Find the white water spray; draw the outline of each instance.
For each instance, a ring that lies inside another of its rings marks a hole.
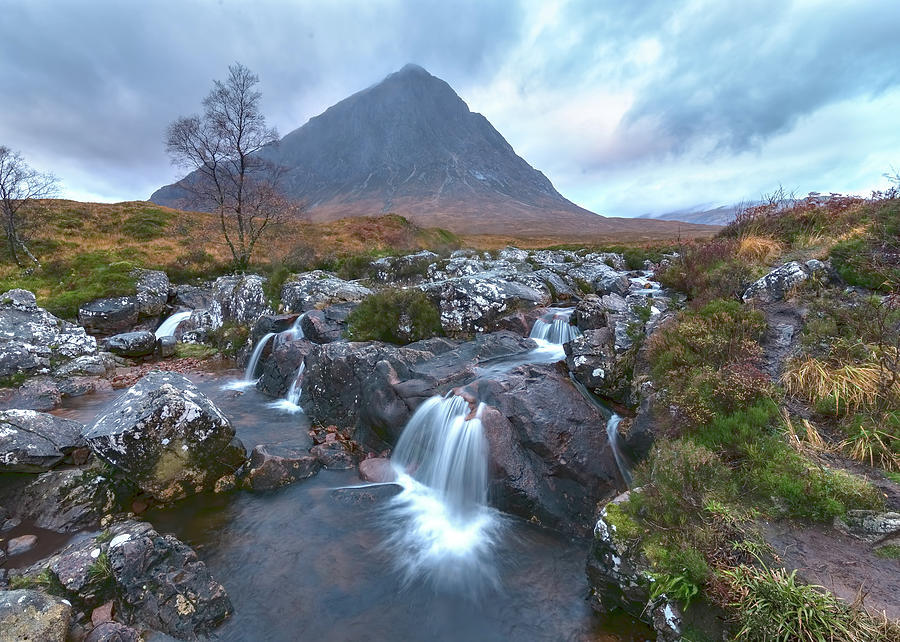
[[[457,396],[431,398],[422,404],[410,419],[395,448],[392,460],[402,491],[393,498],[388,514],[392,531],[388,544],[406,581],[425,579],[436,588],[478,592],[487,585],[494,585],[498,582],[492,554],[501,522],[498,512],[487,505],[488,463],[488,445],[483,433],[480,416],[483,403],[473,413],[467,400]]]
[[[254,348],[245,370],[244,376],[242,380],[232,381],[222,387],[227,390],[239,390],[253,386],[258,379],[255,376],[258,364],[262,354],[269,340],[277,334],[271,332],[264,335],[258,342]]]
[[[616,463],[623,480],[627,487],[631,487],[632,479],[627,460],[621,450],[620,437],[617,429],[622,418],[613,412],[608,421],[606,427],[609,445],[612,450],[614,457]]]
[[[272,407],[292,414],[303,411],[299,403],[302,390],[302,383],[305,370],[305,362],[301,362],[299,367],[289,388],[285,397],[269,404]]]
[[[158,328],[155,332],[155,335],[157,339],[164,337],[174,336],[178,326],[191,315],[192,311],[182,311],[174,314],[167,318]]]

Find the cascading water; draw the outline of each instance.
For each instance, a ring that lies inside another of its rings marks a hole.
[[[529,351],[508,357],[504,357],[479,365],[478,372],[483,376],[495,375],[504,373],[519,365],[539,363],[552,363],[566,359],[564,345],[582,334],[578,328],[570,324],[570,319],[575,308],[551,308],[548,313],[536,320],[529,336],[538,346]]]
[[[294,340],[306,338],[304,332],[302,328],[302,320],[306,317],[306,313],[302,313],[295,321],[289,330],[284,333],[288,335],[290,340]]]
[[[547,314],[536,320],[529,337],[535,340],[557,345],[562,345],[572,340],[581,334],[580,330],[575,326],[571,325],[570,320],[575,308],[551,308]]]
[[[255,385],[257,378],[255,377],[258,364],[262,354],[269,340],[277,334],[271,332],[264,335],[255,346],[247,365],[243,379],[227,383],[223,388],[231,390],[238,390]]]
[[[285,397],[271,403],[270,406],[286,412],[292,413],[301,412],[302,408],[299,404],[300,397],[302,392],[302,382],[305,369],[305,362],[302,362],[299,367],[289,388]]]
[[[623,480],[629,488],[632,483],[632,479],[628,463],[621,449],[621,439],[618,431],[618,427],[622,417],[613,412],[608,421],[606,426],[609,445],[613,453],[615,461]]]
[[[164,337],[174,336],[178,326],[191,315],[192,311],[182,311],[174,314],[167,318],[158,328],[155,332],[155,335],[157,339]]]
[[[421,405],[407,423],[392,456],[392,462],[402,491],[392,499],[388,517],[392,534],[388,540],[388,545],[407,583],[420,578],[430,582],[436,588],[478,593],[486,585],[496,584],[497,580],[493,551],[501,521],[498,512],[487,505],[488,463],[488,445],[484,436],[480,416],[483,404],[473,412],[468,401],[457,395],[445,397],[432,397]]]

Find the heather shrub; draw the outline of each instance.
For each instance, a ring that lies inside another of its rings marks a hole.
[[[436,306],[419,289],[389,289],[371,295],[362,301],[359,306],[348,316],[348,338],[354,341],[376,340],[399,344],[404,344],[436,336],[441,334],[440,314]]]

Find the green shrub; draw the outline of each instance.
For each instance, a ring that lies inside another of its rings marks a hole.
[[[232,322],[227,322],[209,334],[209,338],[212,345],[222,354],[228,357],[235,357],[238,351],[247,344],[249,338],[250,330],[248,326],[243,325]]]
[[[375,340],[403,344],[436,336],[441,334],[440,314],[436,306],[419,289],[389,289],[369,296],[349,315],[347,335],[352,341],[362,341]]]

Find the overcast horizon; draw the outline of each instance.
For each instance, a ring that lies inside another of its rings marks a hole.
[[[261,2],[31,2],[0,0],[0,78],[7,90],[0,118],[0,143],[21,152],[32,166],[59,176],[62,198],[108,202],[147,199],[154,190],[181,177],[164,152],[165,126],[179,116],[197,112],[214,79],[225,77],[228,65],[238,60],[260,75],[264,114],[283,136],[333,104],[411,62],[447,81],[471,109],[484,115],[526,161],[547,175],[564,197],[605,216],[631,216],[725,206],[758,197],[780,186],[803,195],[810,191],[866,194],[889,185],[883,174],[900,163],[900,3],[876,0],[866,2],[766,1],[735,5],[713,1],[620,3],[616,2]]]

